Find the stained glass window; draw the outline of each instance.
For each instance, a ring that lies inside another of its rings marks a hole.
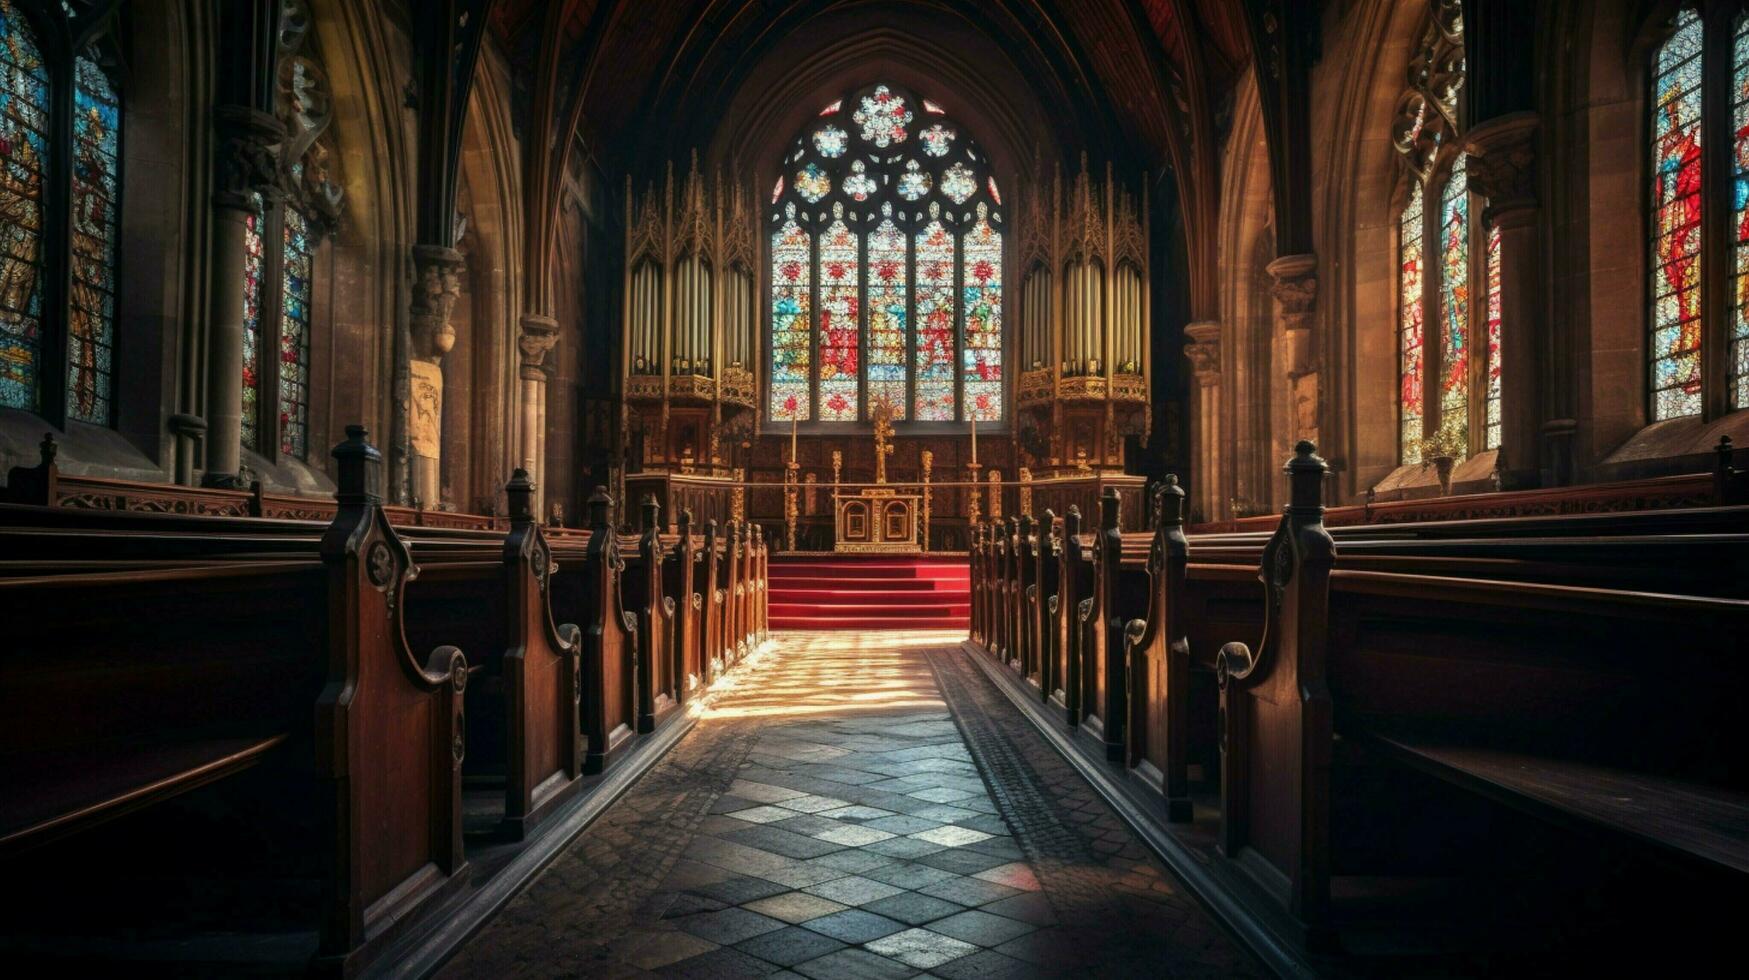
[[[1730,351],[1727,365],[1731,409],[1749,408],[1749,16],[1738,17],[1733,45],[1734,139],[1733,185],[1734,195],[1733,249],[1735,261],[1735,291],[1732,303]]]
[[[1703,25],[1697,13],[1685,9],[1676,16],[1672,35],[1657,52],[1653,85],[1652,196],[1654,211],[1652,229],[1651,415],[1655,421],[1700,413],[1702,406],[1700,355],[1702,328],[1701,262],[1702,158],[1701,96]]]
[[[1439,290],[1441,331],[1440,427],[1461,436],[1467,434],[1469,375],[1470,258],[1469,214],[1465,156],[1459,155],[1444,186],[1440,204],[1440,269]]]
[[[867,420],[878,401],[889,402],[895,421],[928,422],[1002,419],[1004,410],[1002,290],[1003,217],[995,177],[967,131],[916,93],[897,85],[869,84],[847,92],[801,130],[782,157],[768,218],[771,247],[771,325],[768,418],[831,422]]]
[[[0,0],[0,405],[30,410],[37,409],[41,342],[41,288],[44,172],[47,162],[49,78],[34,35],[25,17],[7,0]]]
[[[985,206],[979,205],[980,219],[966,236],[964,246],[965,257],[963,291],[965,315],[965,338],[963,374],[968,417],[983,421],[1000,420],[1002,412],[1002,236],[992,228],[985,215]]]
[[[849,230],[843,220],[837,220],[822,234],[819,250],[819,419],[826,421],[848,421],[858,418],[860,331],[858,236]]]
[[[955,246],[953,238],[940,221],[935,221],[917,235],[915,244],[917,285],[915,299],[918,334],[916,344],[916,418],[922,420],[950,420],[955,418],[956,401],[954,386],[955,328],[955,306],[953,289]]]
[[[771,238],[772,295],[770,401],[769,412],[772,418],[784,420],[806,420],[811,418],[810,382],[811,352],[811,236],[797,224],[792,208],[787,220]]]
[[[94,61],[82,56],[75,60],[72,172],[72,268],[68,360],[68,415],[84,421],[105,425],[111,421],[115,301],[115,254],[119,199],[118,146],[120,122],[119,100],[105,73]]]
[[[1489,233],[1486,248],[1487,302],[1486,323],[1487,354],[1486,369],[1485,441],[1483,449],[1500,449],[1502,432],[1501,401],[1502,397],[1501,342],[1502,311],[1501,304],[1501,236],[1499,228],[1495,227]]]
[[[289,206],[284,209],[284,266],[279,356],[279,407],[281,452],[300,458],[307,455],[308,405],[308,379],[311,289],[312,284],[314,240],[305,218],[298,209]]]
[[[253,197],[255,206],[245,219],[244,244],[242,427],[242,445],[253,450],[260,451],[261,323],[262,286],[265,260],[262,235],[265,219],[261,198],[257,195]]]
[[[883,399],[890,405],[892,420],[908,418],[907,307],[909,295],[908,287],[906,237],[888,217],[869,235],[867,293],[869,336],[867,397],[871,406]]]
[[[1412,180],[1409,201],[1400,221],[1399,272],[1400,299],[1399,304],[1400,443],[1401,461],[1406,464],[1420,462],[1419,442],[1422,436],[1423,415],[1424,321],[1423,269],[1425,256],[1424,241],[1424,192],[1419,180]]]

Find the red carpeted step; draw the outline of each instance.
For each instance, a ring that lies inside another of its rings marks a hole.
[[[862,557],[837,555],[829,557],[774,557],[770,567],[770,618],[773,629],[846,630],[869,629],[916,629],[959,630],[970,624],[970,570],[964,558],[874,556]]]

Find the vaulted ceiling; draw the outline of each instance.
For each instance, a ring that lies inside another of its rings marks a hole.
[[[1240,0],[705,0],[494,0],[487,21],[520,84],[536,87],[541,64],[554,66],[552,107],[609,169],[639,168],[712,142],[716,126],[737,106],[759,99],[783,65],[828,60],[863,35],[905,36],[922,40],[914,57],[925,74],[958,58],[960,71],[1024,88],[1002,90],[1022,108],[1013,123],[1023,131],[1045,126],[1058,146],[1157,168],[1191,169],[1196,142],[1212,138],[1204,123],[1250,60]],[[906,53],[890,46],[875,59],[901,65]]]

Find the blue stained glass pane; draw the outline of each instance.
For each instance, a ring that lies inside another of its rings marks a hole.
[[[1702,141],[1701,96],[1703,26],[1698,14],[1687,8],[1675,16],[1672,35],[1656,54],[1652,86],[1654,130],[1651,151],[1653,221],[1652,278],[1651,412],[1655,421],[1699,413],[1701,409],[1700,347],[1703,330],[1701,290]]]
[[[72,170],[73,211],[71,223],[72,273],[69,315],[68,411],[71,416],[100,425],[111,422],[112,377],[108,366],[114,343],[113,308],[117,219],[119,211],[118,188],[119,101],[105,72],[92,60],[79,56],[75,64]]]
[[[262,279],[264,272],[264,257],[262,231],[266,223],[261,199],[255,195],[253,211],[245,218],[243,313],[243,364],[241,440],[244,447],[260,452],[260,433],[261,322]]]
[[[0,0],[0,162],[5,166],[0,175],[0,406],[37,410],[41,346],[41,238],[43,226],[42,198],[47,161],[46,140],[49,78],[30,24],[9,0]]]
[[[304,215],[294,207],[287,206],[284,211],[284,257],[285,267],[279,353],[280,359],[278,400],[281,452],[299,458],[307,456],[309,394],[307,373],[309,360],[311,277],[314,240]]]

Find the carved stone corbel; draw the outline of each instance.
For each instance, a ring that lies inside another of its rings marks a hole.
[[[1536,138],[1539,121],[1537,113],[1525,111],[1500,116],[1475,125],[1465,135],[1465,151],[1467,155],[1468,189],[1488,200],[1482,219],[1491,227],[1500,218],[1510,213],[1536,208],[1537,156]]]
[[[1220,323],[1212,321],[1201,321],[1185,326],[1186,343],[1184,347],[1185,355],[1191,363],[1195,379],[1200,386],[1207,387],[1218,385],[1220,380]]]
[[[1287,372],[1293,379],[1314,372],[1311,338],[1318,286],[1316,256],[1311,254],[1297,254],[1279,257],[1266,267],[1273,280],[1271,291],[1276,304],[1277,324],[1290,345],[1290,357]]]

